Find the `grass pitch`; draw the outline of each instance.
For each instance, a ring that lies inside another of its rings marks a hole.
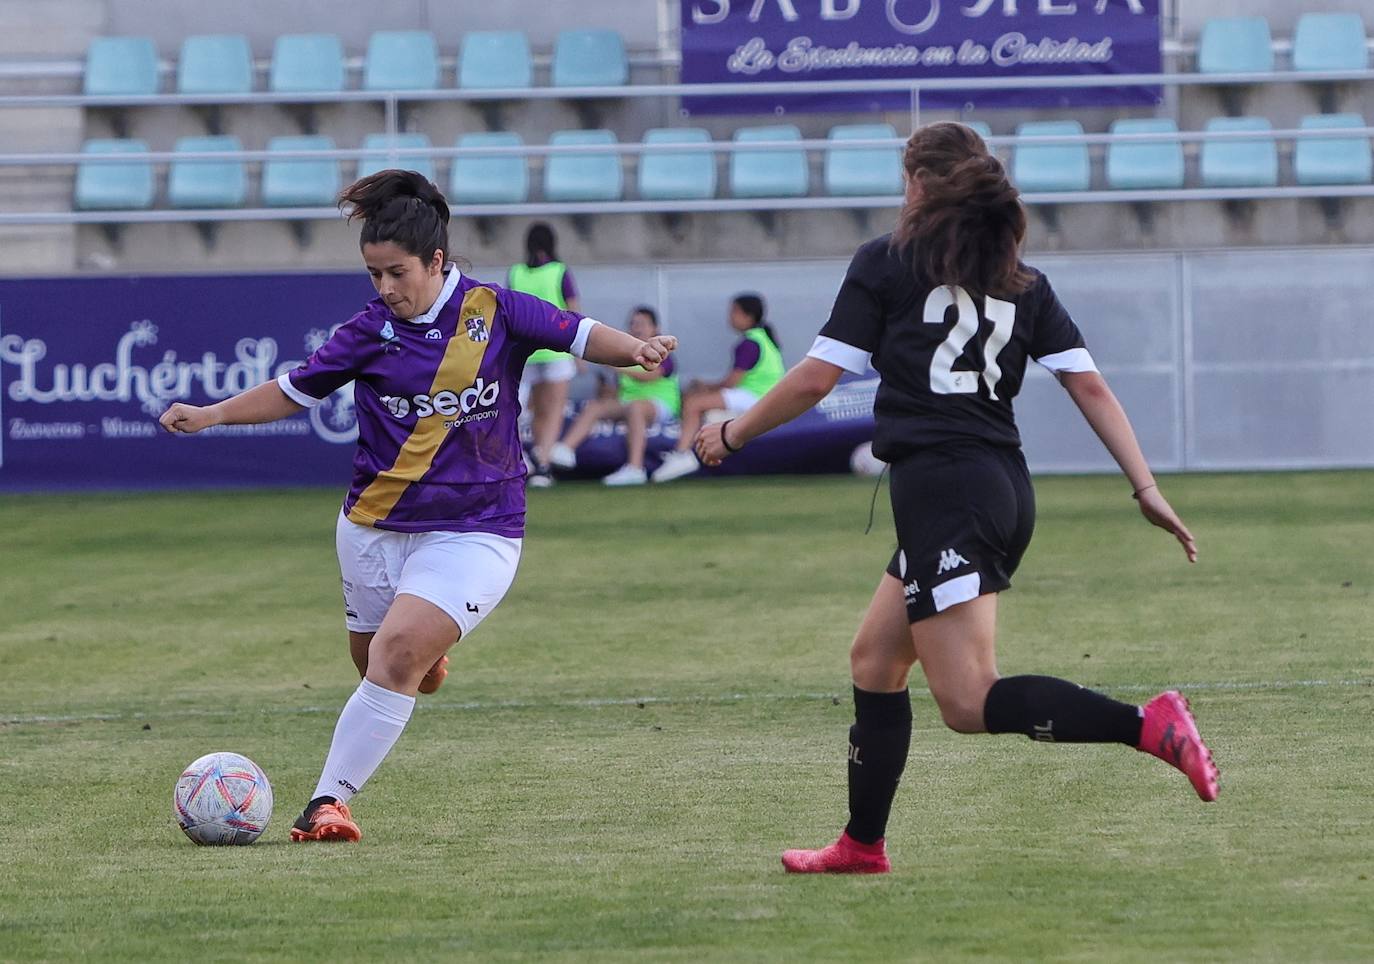
[[[354,806],[366,836],[360,847],[287,845],[287,826],[313,787],[339,708],[357,683],[346,650],[332,541],[338,491],[4,498],[0,519],[0,960],[1059,960],[1366,960],[1374,958],[1374,553],[1373,474],[1330,473],[1168,478],[1164,487],[1200,540],[1202,563],[1189,568],[1173,541],[1140,520],[1119,478],[1041,479],[1039,533],[1002,608],[1001,670],[1058,674],[1136,701],[1167,685],[1184,686],[1223,771],[1221,802],[1203,806],[1179,773],[1122,747],[1042,746],[1018,737],[960,737],[943,729],[929,696],[915,692],[916,737],[888,836],[895,872],[887,878],[788,878],[777,853],[830,840],[843,824],[848,641],[893,546],[883,497],[872,535],[862,536],[871,487],[855,479],[721,480],[628,492],[576,484],[534,494],[522,571],[504,605],[456,651],[446,687],[422,702],[405,737]],[[196,849],[170,822],[171,787],[185,762],[216,748],[245,752],[267,770],[278,796],[275,819],[252,848]]]

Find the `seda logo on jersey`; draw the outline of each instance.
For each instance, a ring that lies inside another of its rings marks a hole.
[[[411,396],[382,396],[381,400],[396,419],[403,419],[412,414],[421,419],[436,416],[446,419],[443,427],[451,428],[470,422],[494,418],[499,414],[495,407],[500,395],[499,381],[486,382],[480,376],[473,385],[460,392],[442,390],[432,394],[424,393]]]

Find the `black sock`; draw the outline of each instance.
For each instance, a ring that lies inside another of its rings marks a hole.
[[[850,819],[845,831],[854,839],[864,844],[872,844],[883,838],[891,807],[908,756],[912,727],[912,713],[908,690],[895,693],[878,693],[862,690],[855,686],[854,691],[856,721],[849,732],[848,781]]]
[[[319,806],[326,803],[337,803],[337,798],[330,796],[321,796],[313,799],[308,803],[297,823],[298,825],[302,823],[310,823],[313,819],[314,813]],[[301,829],[309,829],[308,826]]]
[[[1138,707],[1118,701],[1065,680],[1046,676],[1025,675],[999,679],[990,689],[984,707],[985,726],[990,733],[1022,733],[1035,740],[1047,742],[1119,742],[1135,747],[1139,742],[1142,724]]]

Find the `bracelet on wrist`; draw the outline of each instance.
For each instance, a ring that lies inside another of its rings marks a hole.
[[[732,423],[733,419],[729,419],[721,424],[721,441],[726,450],[731,453],[736,453],[740,451],[743,446],[738,447],[732,446],[728,440],[726,432],[728,426]]]
[[[1138,501],[1141,493],[1152,488],[1157,488],[1157,483],[1151,483],[1133,491],[1132,498]]]

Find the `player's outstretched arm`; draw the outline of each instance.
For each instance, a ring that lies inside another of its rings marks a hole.
[[[637,365],[648,371],[653,371],[678,345],[677,339],[669,335],[657,335],[644,342],[627,333],[603,324],[596,324],[591,328],[583,355],[586,361],[620,368]]]
[[[749,410],[728,422],[728,439],[723,437],[726,422],[704,426],[699,432],[694,445],[698,456],[705,465],[717,465],[733,451],[737,450],[750,440],[797,417],[808,410],[833,390],[844,369],[808,355],[792,369]]]
[[[174,402],[160,417],[160,423],[167,432],[192,434],[218,424],[253,424],[274,421],[301,411],[302,407],[287,397],[276,381],[269,381],[216,404],[208,406],[197,406]]]
[[[1148,521],[1174,535],[1182,546],[1190,562],[1197,562],[1197,549],[1195,539],[1161,493],[1140,447],[1129,420],[1116,397],[1100,374],[1095,372],[1061,372],[1058,376],[1064,388],[1127,477],[1142,513]]]

